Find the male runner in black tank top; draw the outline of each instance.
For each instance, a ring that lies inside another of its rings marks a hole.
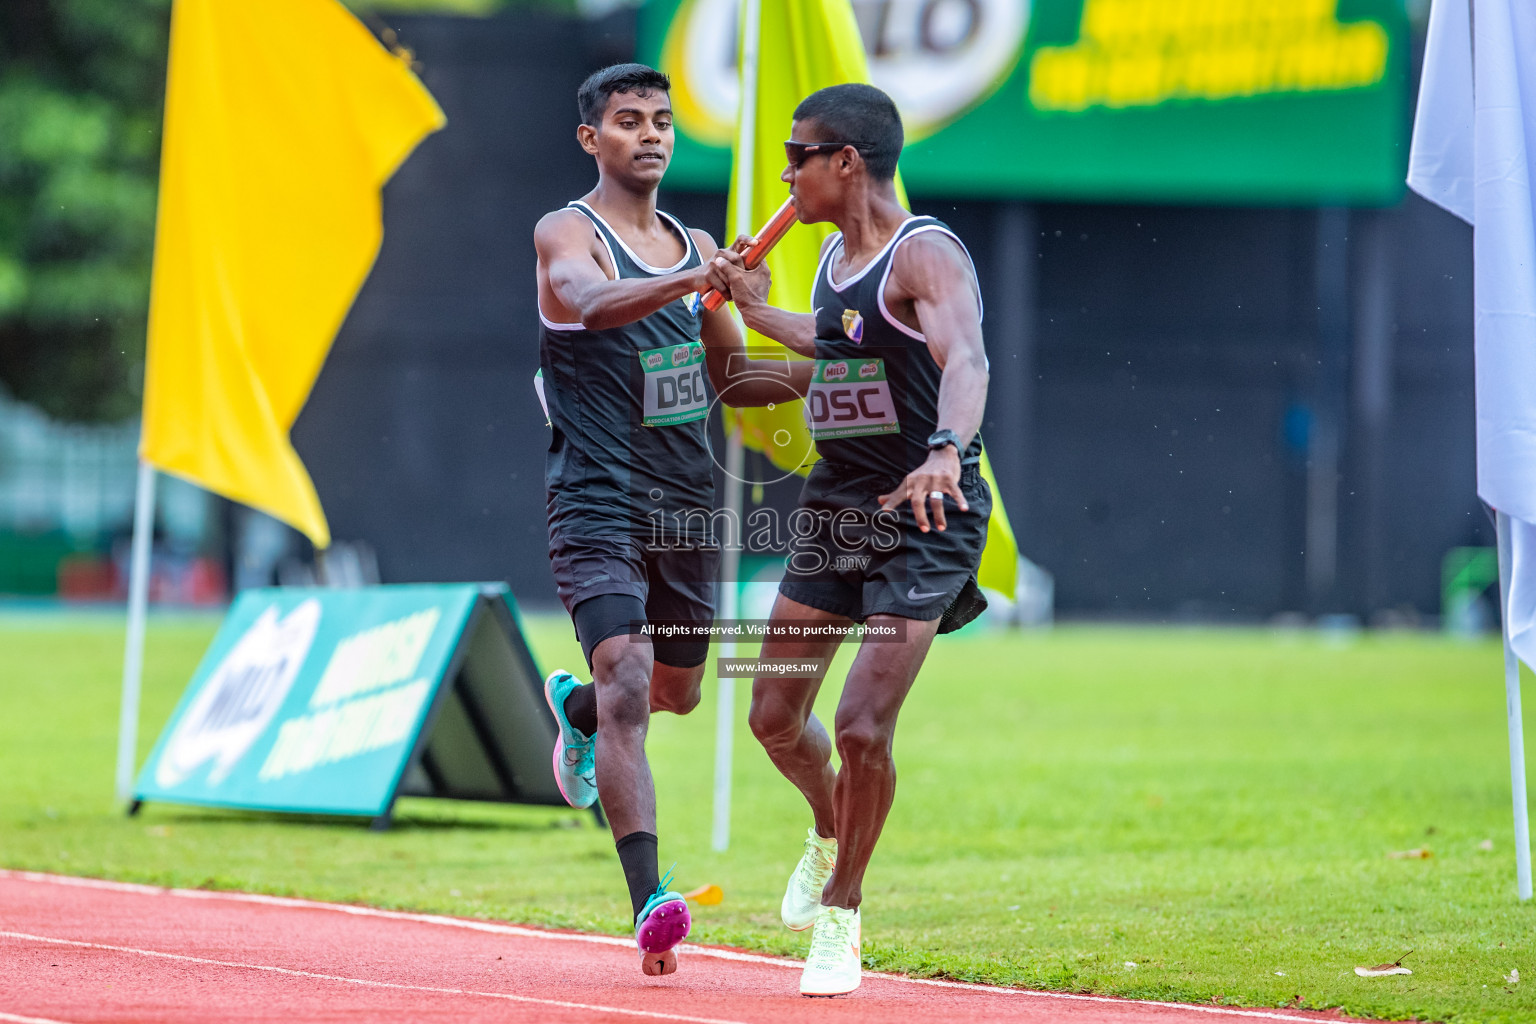
[[[592,684],[558,670],[545,681],[546,696],[561,728],[553,758],[557,781],[572,806],[589,807],[600,793],[630,891],[642,968],[649,975],[676,970],[674,948],[690,927],[686,901],[658,878],[655,793],[643,746],[651,710],[687,713],[698,703],[708,639],[651,640],[637,631],[648,621],[664,620],[706,626],[713,622],[719,551],[708,535],[714,503],[713,464],[707,447],[707,414],[716,393],[733,405],[766,404],[804,394],[810,369],[746,359],[739,331],[726,310],[703,311],[698,296],[725,279],[710,261],[717,248],[706,232],[688,229],[656,209],[656,192],[674,148],[667,78],[645,65],[627,64],[598,71],[580,87],[578,141],[598,162],[599,184],[582,199],[542,218],[535,231],[541,334],[539,390],[553,430],[546,470],[552,569],[592,672]]]
[[[806,480],[798,512],[817,527],[789,562],[771,618],[812,626],[858,622],[893,629],[902,642],[863,641],[847,677],[834,724],[842,770],[831,770],[829,734],[811,712],[822,678],[760,677],[755,681],[750,725],[776,765],[805,794],[815,819],[801,860],[790,880],[780,912],[789,928],[815,927],[800,989],[805,995],[837,995],[859,986],[861,882],[896,788],[891,746],[897,715],[936,634],[960,627],[986,606],[975,583],[992,499],[977,467],[988,378],[975,270],[960,240],[937,220],[914,217],[897,202],[893,180],[903,135],[899,115],[888,96],[865,84],[819,90],[796,108],[785,173],[803,222],[832,222],[841,230],[824,247],[810,314],[793,314],[766,306],[767,269],[745,273],[735,252],[716,255],[746,325],[817,361],[806,409],[821,458]],[[831,660],[840,639],[768,640],[762,657]]]

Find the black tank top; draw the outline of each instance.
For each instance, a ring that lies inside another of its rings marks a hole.
[[[697,294],[690,294],[635,322],[601,330],[552,322],[540,312],[542,389],[553,434],[545,465],[550,530],[581,536],[623,535],[645,540],[663,523],[670,539],[701,532],[715,501],[713,465],[707,438],[707,419],[712,399],[700,336],[702,313]],[[643,262],[595,211],[579,200],[568,205],[591,219],[619,278],[654,277],[699,266],[702,260],[687,229],[672,216],[658,211],[684,242],[685,255],[673,268],[655,268]],[[685,514],[701,509],[706,516]]]
[[[886,308],[883,297],[897,247],[908,238],[923,232],[941,232],[965,247],[947,226],[932,217],[913,217],[904,222],[871,263],[838,285],[832,281],[832,267],[844,244],[841,235],[832,236],[819,265],[811,296],[816,319],[816,368],[805,408],[819,453],[824,459],[898,480],[927,460],[927,438],[937,429],[939,388],[942,372],[928,350],[924,336],[897,320]],[[979,433],[961,455],[963,463],[978,461],[982,447]]]

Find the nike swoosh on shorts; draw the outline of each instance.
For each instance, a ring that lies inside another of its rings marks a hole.
[[[944,595],[944,592],[922,593],[917,593],[915,585],[910,588],[907,596],[909,601],[920,601]]]

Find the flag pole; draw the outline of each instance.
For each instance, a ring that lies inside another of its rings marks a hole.
[[[1511,645],[1509,634],[1509,598],[1512,570],[1512,534],[1510,516],[1499,510],[1496,514],[1497,546],[1499,564],[1501,627],[1504,652],[1506,695],[1511,772],[1518,897],[1522,901],[1532,899],[1532,877],[1520,685],[1520,664]]]
[[[141,458],[138,469],[129,577],[129,588],[116,773],[116,799],[125,804],[131,799],[136,752],[150,565],[150,553],[155,504],[155,471],[149,463]]]
[[[730,242],[735,235],[751,233],[755,154],[755,123],[760,31],[760,0],[741,0],[742,38],[740,61],[740,97],[736,162],[736,197]],[[740,416],[732,414],[734,429],[727,438],[726,473],[724,482],[728,529],[736,532],[722,552],[720,615],[728,623],[739,616],[740,539],[744,500],[744,444]],[[718,681],[718,694],[712,836],[712,848],[719,853],[728,849],[730,838],[730,816],[735,715],[735,679],[721,677]],[[735,641],[727,638],[720,643],[720,657],[729,659],[737,654]]]
[[[737,534],[723,539],[721,617],[727,624],[739,616],[739,529],[743,500],[743,489],[740,478],[744,464],[744,450],[741,440],[742,425],[739,414],[733,410],[729,413],[735,421],[735,431],[727,448],[726,483],[727,532]],[[717,707],[712,849],[723,853],[729,846],[735,716],[735,678],[722,676],[718,680],[719,698]],[[724,659],[736,656],[735,639],[723,639],[720,644],[720,657]]]

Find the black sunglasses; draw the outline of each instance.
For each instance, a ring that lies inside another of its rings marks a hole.
[[[861,153],[870,148],[867,144],[848,142],[818,142],[810,143],[787,140],[784,144],[787,159],[790,165],[796,168],[800,167],[809,157],[822,154],[830,154],[841,151],[844,147],[852,147]]]

